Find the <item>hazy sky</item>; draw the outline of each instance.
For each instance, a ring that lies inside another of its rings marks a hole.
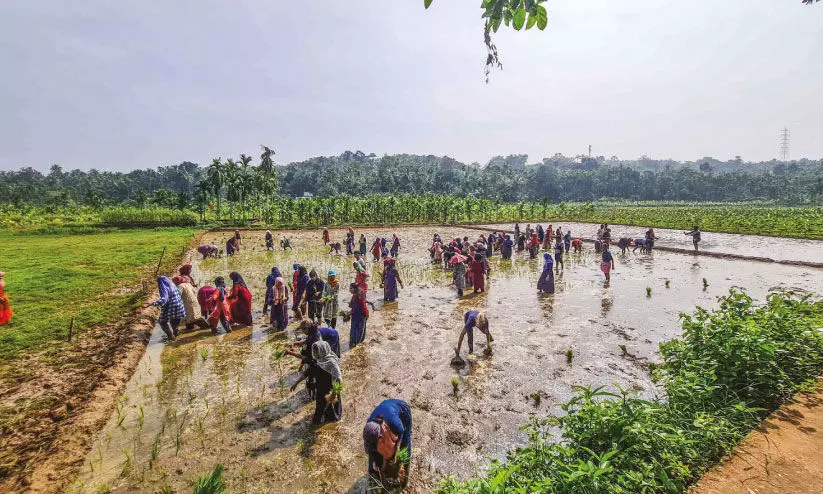
[[[550,0],[547,31],[501,31],[495,38],[505,66],[485,84],[480,0],[438,0],[426,11],[421,0],[337,0],[127,1],[5,0],[0,3],[0,170],[28,166],[43,169],[56,162],[66,168],[126,170],[248,154],[258,157],[260,143],[276,148],[279,163],[359,149],[365,152],[449,155],[462,161],[485,161],[496,154],[529,153],[531,163],[558,152],[574,156],[593,144],[593,154],[633,159],[641,155],[688,160],[706,156],[760,160],[776,157],[779,129],[786,125],[792,130],[792,157],[823,159],[823,4],[808,7],[795,0],[720,1],[716,0]]]

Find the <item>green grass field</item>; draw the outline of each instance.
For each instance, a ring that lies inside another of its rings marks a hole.
[[[182,251],[196,231],[191,229],[170,229],[116,231],[92,230],[83,234],[53,234],[38,232],[14,232],[0,230],[0,242],[3,246],[0,261],[0,271],[6,272],[6,288],[14,313],[13,321],[0,328],[0,359],[7,362],[32,351],[57,348],[59,342],[66,340],[71,318],[76,316],[75,335],[91,325],[117,320],[124,312],[137,308],[141,294],[118,289],[138,284],[142,266],[155,266],[165,246],[167,250],[163,267],[170,268],[178,260]],[[153,269],[149,268],[148,274],[153,275]]]

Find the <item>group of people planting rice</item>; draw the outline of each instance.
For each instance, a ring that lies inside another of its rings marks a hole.
[[[352,256],[347,310],[340,310],[341,283],[336,269],[329,269],[322,278],[315,270],[296,262],[292,264],[292,273],[288,280],[276,265],[266,277],[263,310],[274,332],[285,331],[292,320],[302,336],[285,353],[300,359],[300,377],[290,386],[293,391],[304,380],[308,394],[316,401],[312,423],[318,425],[341,420],[343,379],[340,366],[341,340],[337,328],[339,318],[350,325],[348,348],[352,349],[364,343],[370,306],[373,311],[376,305],[368,299],[370,276],[366,256],[371,253],[373,266],[378,268],[383,303],[397,302],[399,288],[405,287],[396,263],[400,250],[400,238],[396,233],[390,239],[375,237],[368,251],[369,242],[365,235],[356,236],[352,228],[347,228],[343,243],[333,242],[329,230],[324,228],[322,234],[323,246],[330,246],[329,255],[341,255],[341,243],[345,246],[345,255]],[[489,259],[498,254],[506,261],[518,255],[528,259],[538,259],[541,249],[543,262],[537,285],[538,293],[553,294],[555,290],[555,274],[564,270],[564,256],[582,253],[584,240],[559,227],[526,226],[523,230],[515,223],[513,233],[496,232],[478,235],[473,242],[466,236],[445,241],[436,233],[428,249],[432,264],[450,272],[458,297],[463,297],[468,289],[478,294],[486,291],[491,270]],[[230,289],[222,276],[214,278],[213,285],[199,286],[192,276],[192,265],[186,263],[174,277],[161,276],[157,279],[159,298],[154,304],[161,307],[159,325],[170,341],[177,337],[179,324],[184,323],[187,330],[208,329],[216,335],[221,327],[227,334],[234,328],[253,326],[252,296],[240,272],[230,272]],[[378,404],[363,429],[364,448],[369,457],[368,472],[383,485],[405,485],[411,453],[411,408],[401,400],[390,399]],[[486,336],[485,356],[491,355],[493,339],[486,314],[477,308],[465,312],[451,365],[465,365],[460,353],[465,337],[470,355],[474,355],[474,329]],[[616,262],[610,250],[612,229],[602,223],[593,239],[595,252],[601,256],[600,268],[608,284]],[[642,239],[620,238],[617,243],[623,254],[632,244],[649,252],[657,238],[650,228]],[[240,230],[226,242],[226,255],[238,255],[243,247]],[[222,251],[212,244],[197,248],[203,257],[222,256]],[[274,235],[266,230],[264,241],[267,250],[274,249]],[[693,237],[696,250],[701,232],[696,228],[685,234]],[[284,249],[291,249],[291,242],[285,235],[280,242]],[[0,273],[0,298],[2,294],[2,277]]]

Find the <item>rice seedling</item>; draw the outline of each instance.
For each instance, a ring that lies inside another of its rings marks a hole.
[[[133,472],[133,459],[132,455],[129,450],[125,448],[121,450],[124,457],[124,460],[121,472],[121,476],[125,477],[129,475]]]
[[[539,392],[535,392],[528,396],[534,401],[535,406],[539,406],[542,400],[542,396]]]
[[[200,476],[197,481],[194,488],[194,494],[221,494],[227,491],[223,478],[223,465],[217,465],[214,469],[211,474]]]
[[[209,349],[207,348],[201,348],[199,351],[200,356],[202,361],[204,362],[208,359],[209,353]]]
[[[621,350],[623,356],[625,356],[628,354],[626,345],[624,344],[620,344],[619,347]]]
[[[650,298],[652,294],[652,288],[650,287],[646,287],[646,294],[647,298]]]
[[[124,428],[122,425],[126,417],[126,414],[124,408],[124,403],[122,400],[118,400],[115,404],[115,409],[117,416],[117,427]]]
[[[706,278],[703,278],[702,283],[703,281],[703,287],[704,289],[708,287],[709,285]]]
[[[138,423],[138,434],[139,434],[143,427],[145,418],[144,410],[141,404],[138,409],[138,415],[137,419]]]
[[[100,483],[102,484],[96,484],[94,488],[94,492],[97,494],[108,494],[112,492],[113,490],[109,485],[105,483]]]
[[[161,447],[162,435],[162,431],[156,435],[151,448],[149,463],[149,469],[152,469],[154,465],[159,457]]]
[[[670,280],[665,280],[665,286],[666,288],[670,288]]]
[[[450,381],[453,389],[452,390],[453,395],[457,395],[459,387],[459,380],[457,377],[453,377]]]
[[[571,365],[573,361],[574,355],[574,351],[570,348],[565,352],[566,362],[569,365]]]
[[[397,452],[396,458],[396,462],[402,464],[408,464],[410,460],[410,453],[408,448],[404,447]]]

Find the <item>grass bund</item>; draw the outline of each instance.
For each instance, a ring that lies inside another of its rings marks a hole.
[[[140,282],[141,269],[155,268],[165,247],[164,269],[171,269],[194,234],[194,230],[165,228],[152,230],[90,231],[84,234],[52,234],[41,232],[22,232],[0,231],[0,242],[3,246],[2,268],[6,273],[7,292],[14,310],[14,318],[0,330],[0,359],[6,361],[15,360],[31,350],[41,351],[55,348],[66,341],[72,317],[75,321],[73,336],[77,336],[90,326],[117,320],[123,313],[137,308],[143,296],[141,291],[132,289]],[[149,277],[153,276],[155,269],[150,269]],[[156,291],[153,283],[149,289]]]
[[[566,415],[545,419],[533,418],[524,428],[528,433],[528,444],[510,451],[505,462],[492,461],[485,476],[462,481],[450,476],[442,481],[438,492],[446,494],[547,493],[682,493],[720,460],[768,415],[795,392],[813,389],[823,367],[823,302],[784,293],[770,293],[765,304],[757,307],[746,293],[732,289],[728,295],[719,299],[719,308],[711,312],[698,308],[692,315],[682,314],[683,336],[660,345],[663,363],[651,367],[654,378],[666,396],[646,401],[628,391],[578,386],[576,396],[560,406]],[[552,430],[560,430],[556,438]]]

